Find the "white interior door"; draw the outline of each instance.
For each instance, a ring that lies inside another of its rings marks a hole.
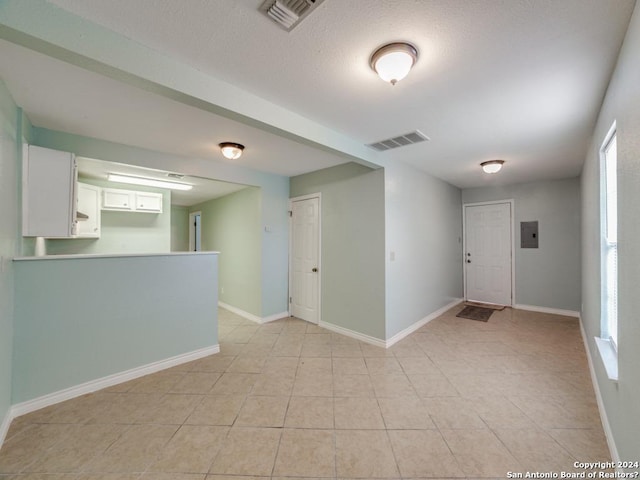
[[[465,205],[465,245],[464,258],[466,285],[466,300],[503,305],[512,305],[512,264],[511,203],[496,203],[483,205]]]
[[[319,248],[320,238],[320,201],[318,197],[295,200],[291,201],[291,261],[290,265],[291,273],[290,301],[291,315],[304,320],[317,324],[319,320],[319,299],[320,273],[319,268],[320,252]]]

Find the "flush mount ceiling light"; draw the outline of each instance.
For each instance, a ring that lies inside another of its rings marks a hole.
[[[418,59],[418,53],[416,48],[412,44],[401,42],[384,45],[374,52],[370,60],[370,66],[383,80],[389,82],[394,85],[399,81],[406,77],[409,72]]]
[[[183,191],[191,190],[194,186],[187,184],[174,182],[170,182],[148,178],[131,176],[116,174],[108,174],[108,181],[130,184],[164,188],[176,190],[185,190]]]
[[[224,157],[228,159],[233,160],[238,159],[242,154],[245,147],[242,144],[230,142],[221,142],[219,146]]]
[[[499,172],[505,162],[504,160],[491,160],[489,161],[485,161],[480,164],[482,168],[485,173],[493,174]]]

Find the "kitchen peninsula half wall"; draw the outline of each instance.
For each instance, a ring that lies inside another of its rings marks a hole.
[[[218,252],[192,252],[184,253],[113,255],[57,255],[18,258],[14,260],[16,286],[12,410],[16,416],[83,394],[214,353],[219,352],[217,311],[218,295]]]

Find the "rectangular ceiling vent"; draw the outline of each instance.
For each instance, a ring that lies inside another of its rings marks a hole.
[[[384,151],[422,142],[431,140],[431,139],[418,130],[392,138],[373,143],[366,145],[378,151]]]
[[[325,0],[265,0],[260,8],[260,10],[287,31],[291,31],[296,26],[320,4]]]

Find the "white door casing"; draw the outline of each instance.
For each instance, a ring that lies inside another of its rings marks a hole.
[[[465,300],[502,305],[512,305],[512,203],[507,201],[482,204],[464,205],[465,233],[464,251],[465,283]]]
[[[320,317],[320,212],[320,194],[315,194],[291,199],[290,204],[291,219],[290,230],[290,315],[318,325]]]

